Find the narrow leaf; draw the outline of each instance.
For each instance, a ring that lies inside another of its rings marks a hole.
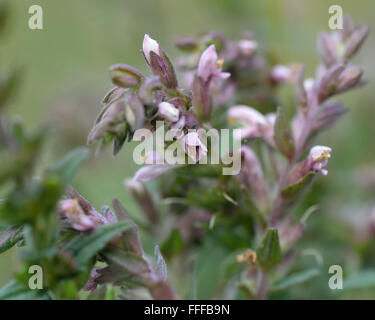
[[[260,264],[263,268],[268,269],[276,265],[281,259],[281,250],[279,242],[278,232],[277,229],[270,229],[261,244],[257,251],[257,257]]]
[[[32,290],[26,286],[21,283],[20,283],[15,280],[13,280],[1,288],[0,289],[0,300],[32,300],[36,299],[43,300],[47,300],[51,298],[45,290]]]
[[[319,275],[320,273],[318,269],[314,268],[305,271],[293,274],[277,282],[270,290],[272,291],[276,291],[285,289],[291,286],[292,286],[303,283]]]

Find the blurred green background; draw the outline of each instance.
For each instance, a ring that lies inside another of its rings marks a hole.
[[[307,76],[312,76],[318,61],[316,49],[317,33],[328,29],[328,7],[333,4],[342,5],[345,14],[351,14],[356,22],[369,25],[374,30],[375,0],[349,1],[336,1],[262,0],[191,0],[187,1],[167,0],[106,0],[12,0],[11,5],[11,16],[9,28],[0,44],[0,73],[16,66],[24,67],[24,76],[19,95],[12,105],[11,114],[19,114],[30,129],[47,122],[51,123],[51,137],[46,147],[48,151],[44,163],[57,158],[72,147],[85,144],[87,134],[100,107],[100,100],[111,86],[107,70],[109,66],[119,62],[130,64],[147,73],[143,57],[140,51],[144,34],[148,33],[160,42],[172,59],[179,54],[173,46],[173,39],[179,35],[194,35],[203,31],[221,31],[231,38],[237,39],[242,31],[253,30],[261,49],[277,51],[277,58],[281,63],[302,62],[306,64]],[[341,122],[332,130],[319,137],[318,143],[332,147],[333,155],[329,165],[329,176],[319,179],[302,207],[318,203],[319,209],[310,219],[306,234],[299,246],[320,251],[326,273],[303,286],[298,287],[283,298],[375,298],[375,289],[345,290],[341,292],[334,292],[328,288],[328,265],[339,264],[344,267],[344,278],[361,270],[375,268],[375,246],[358,243],[354,228],[341,223],[340,214],[351,216],[354,225],[360,221],[375,204],[375,132],[374,85],[372,81],[375,71],[374,52],[375,42],[372,32],[366,45],[353,62],[365,67],[365,78],[370,81],[365,88],[339,97],[350,110]],[[136,167],[131,159],[131,146],[127,145],[117,157],[112,156],[110,150],[106,150],[100,157],[92,157],[76,177],[75,187],[97,207],[110,203],[113,197],[119,197],[132,214],[136,215],[138,210],[123,186],[124,178],[132,175]],[[17,267],[17,260],[13,249],[0,257],[0,286],[7,282]],[[39,31],[28,29],[28,9],[33,3],[43,7],[44,29]],[[311,264],[311,257],[305,260]]]

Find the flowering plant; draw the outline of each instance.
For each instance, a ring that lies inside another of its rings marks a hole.
[[[214,275],[221,274],[220,281],[207,293],[208,297],[265,299],[273,293],[317,275],[316,267],[298,274],[289,272],[301,257],[301,250],[295,246],[305,230],[308,216],[314,211],[313,207],[297,218],[292,209],[319,175],[328,175],[326,167],[332,152],[330,147],[313,144],[317,135],[334,124],[347,110],[340,104],[329,99],[334,96],[363,85],[363,69],[349,64],[350,58],[359,50],[369,32],[367,27],[356,27],[348,16],[342,30],[318,36],[318,46],[321,62],[313,78],[305,78],[303,64],[271,65],[262,55],[258,44],[252,36],[246,35],[238,41],[229,41],[222,34],[210,33],[196,37],[180,37],[175,44],[184,53],[175,65],[158,42],[148,35],[144,36],[142,52],[151,73],[147,75],[126,64],[116,64],[109,69],[114,88],[107,93],[102,102],[102,107],[88,136],[88,144],[98,142],[98,152],[111,143],[116,156],[129,140],[146,142],[156,134],[159,124],[173,132],[163,150],[173,145],[186,161],[171,163],[157,152],[146,152],[142,157],[146,164],[124,183],[146,217],[136,224],[118,199],[113,199],[112,208],[104,206],[100,213],[70,185],[74,173],[89,153],[86,148],[77,149],[52,165],[38,179],[34,178],[45,130],[28,135],[18,122],[9,121],[0,108],[0,140],[2,163],[0,183],[9,185],[11,189],[0,205],[0,254],[16,245],[23,247],[21,256],[25,268],[17,273],[16,279],[0,290],[0,298],[78,298],[82,289],[93,299],[124,299],[147,298],[162,299],[195,298],[195,282],[203,279],[194,279],[197,248],[204,248],[202,255],[209,255],[212,248],[219,248],[215,270],[210,270]],[[235,143],[218,163],[208,163],[202,160],[213,154],[213,142],[203,138],[195,129],[231,129]],[[43,290],[29,291],[27,269],[33,265],[40,265],[43,271]],[[288,109],[278,103],[279,87],[293,87],[295,94],[294,105]],[[139,228],[155,238],[153,257],[145,253],[139,235]],[[0,103],[5,106],[15,81],[12,76],[0,87]],[[222,169],[228,166],[225,158],[241,160],[241,166],[235,174],[223,175]],[[185,285],[186,274],[193,277]]]

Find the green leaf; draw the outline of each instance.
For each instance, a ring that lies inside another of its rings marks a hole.
[[[150,271],[149,267],[146,261],[141,257],[134,255],[136,254],[117,249],[111,248],[103,251],[103,256],[113,272],[115,273],[117,277],[128,278],[134,276],[141,278],[148,278]]]
[[[88,156],[89,152],[87,148],[81,147],[83,148],[78,148],[72,151],[59,160],[53,165],[49,168],[48,172],[54,173],[60,176],[65,184],[69,184],[79,167],[82,163]]]
[[[368,288],[375,287],[375,269],[366,269],[368,270],[363,270],[351,276],[344,280],[343,288],[346,289],[353,289]]]
[[[300,179],[295,183],[286,187],[287,188],[283,189],[281,194],[284,201],[289,202],[291,202],[295,200],[302,192],[306,190],[306,189],[311,183],[315,175],[315,173],[314,172],[310,172]]]
[[[278,107],[277,111],[277,115],[275,123],[274,128],[275,141],[276,145],[282,154],[283,153],[289,160],[294,156],[295,150],[294,142],[288,126],[285,119],[285,115],[282,107]]]
[[[15,280],[13,280],[1,288],[0,289],[0,300],[32,300],[36,299],[43,300],[47,300],[51,299],[47,292],[44,290],[32,290],[23,284]]]
[[[168,237],[164,242],[161,247],[161,252],[162,252],[164,256],[169,258],[181,252],[184,246],[182,237],[179,230],[180,229],[174,228]]]
[[[315,268],[313,268],[305,271],[293,274],[285,278],[280,281],[276,282],[274,286],[269,290],[273,291],[276,291],[285,289],[291,286],[292,286],[303,283],[320,274],[319,270]]]
[[[80,267],[86,265],[94,255],[105,247],[107,243],[111,240],[117,235],[125,231],[130,229],[132,226],[131,222],[127,221],[122,221],[115,224],[102,225],[89,234],[82,234],[72,240],[64,249],[66,251],[71,251],[75,258],[77,263]]]
[[[267,233],[266,237],[265,237],[257,251],[257,257],[260,264],[263,268],[268,269],[276,265],[280,261],[282,256],[279,241],[278,233],[277,229],[270,229]]]
[[[11,248],[15,245],[21,240],[23,239],[23,227],[17,227],[11,226],[0,232],[0,254],[6,251]]]

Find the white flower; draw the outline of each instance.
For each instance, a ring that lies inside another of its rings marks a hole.
[[[331,148],[330,148],[326,146],[321,146],[317,145],[319,146],[315,146],[310,150],[310,154],[314,162],[319,162],[325,160],[326,160],[331,157],[330,153],[332,152]]]
[[[168,102],[161,102],[158,107],[158,114],[167,121],[170,122],[174,123],[178,121],[179,119],[179,115],[180,113],[178,108],[177,108],[172,104]]]
[[[324,146],[314,146],[310,151],[310,156],[312,163],[310,168],[316,172],[320,172],[324,175],[328,175],[328,170],[322,168],[327,165],[328,161],[328,158],[330,158],[331,148]]]
[[[159,45],[158,42],[153,39],[147,34],[145,34],[143,42],[143,52],[148,63],[150,63],[150,53],[151,51],[157,54],[158,55],[160,55]]]

